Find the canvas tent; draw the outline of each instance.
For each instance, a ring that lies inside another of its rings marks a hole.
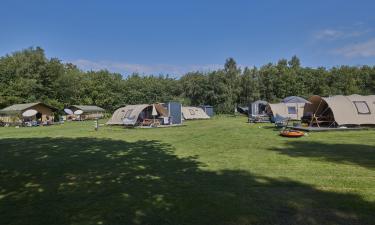
[[[23,118],[21,114],[28,110],[33,110],[37,111],[37,114],[31,118],[27,119],[32,120],[44,122],[50,121],[51,123],[54,119],[54,112],[58,110],[57,109],[46,104],[38,102],[34,103],[16,104],[15,104],[0,110],[0,120],[6,123],[9,123],[22,122]]]
[[[283,118],[287,119],[298,120],[302,118],[304,114],[304,108],[306,103],[310,102],[300,97],[294,96],[284,98],[281,102],[281,103],[272,104],[268,104],[266,110],[266,112],[270,115],[271,115],[273,122],[277,118]]]
[[[168,111],[160,104],[142,104],[140,105],[128,105],[124,107],[120,108],[115,111],[110,119],[106,124],[109,125],[119,125],[134,126],[141,123],[145,119],[153,119],[154,117],[152,114],[153,107],[156,110],[157,114],[156,118],[163,117],[168,117]]]
[[[184,119],[186,120],[203,119],[209,119],[210,117],[206,114],[202,108],[196,107],[182,107],[182,114]]]
[[[364,96],[358,95],[354,95],[346,96],[340,95],[328,97],[323,97],[315,95],[310,97],[309,100],[311,104],[305,106],[304,118],[309,121],[311,126],[330,126],[330,127],[346,125],[375,125],[375,95]]]
[[[68,108],[70,109],[74,112],[78,110],[82,110],[83,111],[82,115],[78,116],[81,117],[79,118],[84,120],[87,119],[92,119],[103,118],[105,110],[103,108],[93,105],[73,105]]]
[[[268,104],[267,109],[267,113],[273,117],[274,118],[279,117],[297,120],[301,119],[303,115],[305,104],[306,103],[279,103],[275,104]]]
[[[310,103],[309,101],[301,97],[297,96],[289,96],[285,98],[280,102],[285,103]]]

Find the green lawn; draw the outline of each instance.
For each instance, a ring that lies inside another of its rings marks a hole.
[[[186,122],[184,127],[152,129],[125,129],[121,127],[101,127],[98,133],[94,131],[93,122],[72,122],[57,126],[32,128],[0,128],[0,224],[33,224],[37,225],[66,224],[153,224],[286,224],[375,224],[375,130],[325,133],[312,133],[300,139],[287,139],[278,136],[278,132],[270,125],[248,125],[244,117],[220,117],[211,120]]]

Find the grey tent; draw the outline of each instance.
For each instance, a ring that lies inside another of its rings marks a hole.
[[[168,112],[168,115],[170,119],[170,123],[175,124],[182,124],[182,119],[183,121],[182,114],[182,107],[181,103],[177,102],[170,102],[166,104],[162,104],[167,108]]]
[[[259,100],[250,104],[248,113],[249,113],[250,116],[254,116],[265,115],[265,109],[268,103],[267,101]]]
[[[251,102],[253,103],[249,104],[248,111],[248,116],[249,122],[270,122],[270,118],[268,114],[266,113],[266,109],[268,102],[261,100],[257,100],[259,101]]]

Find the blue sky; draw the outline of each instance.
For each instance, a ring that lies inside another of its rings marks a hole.
[[[181,1],[176,0],[142,1],[83,1],[52,1],[28,1],[6,0],[0,2],[0,56],[32,46],[40,46],[45,49],[47,56],[60,58],[65,62],[71,62],[86,70],[103,68],[126,75],[132,72],[151,74],[167,73],[177,76],[192,70],[211,70],[222,66],[226,58],[232,57],[242,66],[258,66],[296,55],[301,59],[303,65],[312,67],[323,66],[330,67],[343,64],[356,65],[368,64],[375,65],[375,1],[316,0],[312,1],[273,0],[263,1],[258,0],[208,1],[189,0]]]

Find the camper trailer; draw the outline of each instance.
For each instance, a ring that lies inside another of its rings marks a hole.
[[[248,108],[248,114],[249,122],[270,122],[270,118],[266,111],[266,110],[268,103],[268,102],[262,100],[258,100],[250,104]]]

